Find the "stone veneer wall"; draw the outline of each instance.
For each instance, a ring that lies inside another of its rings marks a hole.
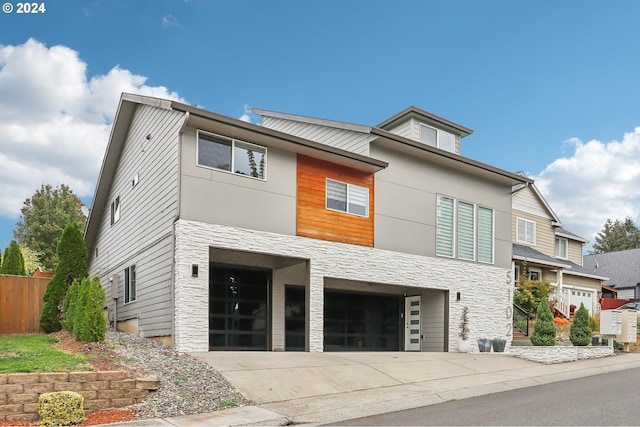
[[[0,374],[0,421],[38,421],[39,396],[44,393],[60,391],[74,391],[84,396],[84,408],[86,413],[123,407],[140,402],[149,395],[150,391],[159,389],[160,381],[154,377],[127,379],[124,371],[85,371],[81,372],[18,373],[14,374]]]
[[[478,337],[505,338],[510,345],[511,337],[512,282],[509,278],[510,270],[492,265],[417,255],[301,237],[277,234],[179,219],[175,224],[175,268],[174,345],[177,352],[208,352],[208,309],[209,247],[214,247],[310,260],[309,325],[310,352],[323,352],[323,305],[325,277],[340,279],[450,291],[449,316],[449,351],[455,351],[460,314],[463,306],[469,306],[470,341],[474,342]],[[191,264],[199,264],[199,277],[192,277]],[[456,302],[456,292],[461,292],[461,300]]]
[[[547,364],[559,363],[572,361],[589,359],[605,357],[614,355],[614,349],[609,346],[513,346],[509,348],[508,353],[517,357],[536,362]]]

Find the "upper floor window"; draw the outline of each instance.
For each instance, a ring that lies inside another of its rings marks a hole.
[[[110,206],[110,224],[113,225],[120,219],[120,196],[117,196],[112,202]]]
[[[124,303],[132,302],[136,300],[137,289],[136,278],[136,265],[131,265],[124,270]]]
[[[217,135],[207,134],[202,132],[198,132],[197,157],[197,165],[203,166],[261,179],[266,179],[266,160],[267,148],[261,146]]]
[[[555,256],[561,258],[568,258],[568,241],[566,238],[556,237],[555,240]]]
[[[516,234],[516,241],[532,245],[535,245],[536,241],[536,222],[532,221],[521,218],[517,218],[516,221],[517,225]]]
[[[454,135],[450,133],[428,126],[424,124],[420,124],[421,138],[421,142],[427,145],[443,149],[444,150],[452,152],[456,152],[455,147],[456,140]]]
[[[369,193],[369,189],[367,188],[330,179],[326,179],[326,209],[335,210],[361,216],[368,217]]]
[[[457,248],[457,258],[465,260],[477,260],[486,263],[493,263],[494,251],[494,213],[492,209],[476,205],[472,203],[457,200],[447,196],[439,195],[437,199],[436,226],[436,255],[454,257]]]

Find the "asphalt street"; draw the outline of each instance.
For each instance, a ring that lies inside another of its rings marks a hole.
[[[586,425],[617,425],[636,426],[640,424],[640,368],[632,369],[508,391],[456,401],[450,401],[440,404],[351,420],[329,425],[364,425],[371,426],[414,425],[418,426],[439,425],[496,425],[500,426],[525,425],[571,426]]]

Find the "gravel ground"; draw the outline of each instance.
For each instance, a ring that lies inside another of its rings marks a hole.
[[[160,379],[161,385],[159,390],[154,392],[144,402],[128,407],[137,410],[136,418],[160,418],[210,412],[231,407],[244,406],[250,404],[223,376],[210,366],[186,354],[178,352],[153,340],[126,333],[108,331],[105,340],[111,351],[118,354],[129,369],[137,375],[155,376]]]

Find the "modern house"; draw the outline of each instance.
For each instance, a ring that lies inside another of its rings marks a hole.
[[[603,282],[609,278],[583,265],[583,250],[586,240],[564,229],[560,220],[534,184],[528,183],[515,186],[513,190],[513,265],[514,271],[513,275],[516,285],[521,278],[532,280],[545,280],[556,286],[555,301],[555,309],[569,319],[573,310],[583,304],[591,315],[599,312],[599,297]]]
[[[462,307],[469,307],[470,338],[511,338],[512,274],[512,187],[532,185],[532,180],[461,156],[461,142],[472,130],[412,106],[374,127],[261,110],[262,125],[252,124],[178,102],[128,94],[122,94],[96,188],[85,234],[91,276],[98,275],[107,291],[108,318],[120,328],[167,342],[180,351],[248,350],[287,351],[454,351]]]
[[[628,250],[587,255],[584,258],[584,265],[588,268],[595,274],[604,275],[610,279],[604,283],[615,291],[618,299],[640,299],[640,249],[630,249]]]

